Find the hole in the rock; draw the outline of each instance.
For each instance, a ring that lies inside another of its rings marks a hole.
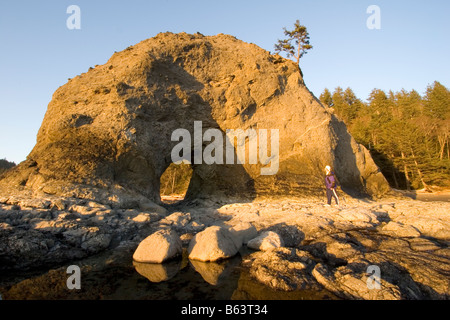
[[[162,175],[160,179],[160,190],[161,202],[169,204],[175,203],[184,199],[189,186],[193,171],[191,164],[184,164],[186,163],[177,164],[171,163]]]

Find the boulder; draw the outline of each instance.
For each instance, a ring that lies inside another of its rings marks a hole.
[[[73,78],[55,91],[37,135],[37,142],[25,161],[5,173],[0,183],[0,190],[23,190],[38,195],[42,194],[85,199],[108,205],[112,208],[133,208],[165,214],[165,209],[160,206],[160,178],[172,161],[172,151],[181,142],[171,136],[178,128],[191,138],[189,151],[194,149],[195,153],[181,156],[195,164],[186,199],[215,199],[235,197],[251,199],[259,197],[319,195],[323,195],[323,168],[328,164],[333,166],[343,188],[352,192],[379,196],[389,191],[389,186],[372,159],[367,149],[356,143],[344,124],[309,91],[304,82],[301,71],[294,62],[228,35],[220,34],[215,36],[163,33],[114,54],[107,62]],[[246,159],[242,149],[260,135],[252,156],[266,152],[267,159]],[[219,133],[212,148],[205,133],[211,129]],[[267,154],[269,147],[260,137],[273,135],[271,154]],[[234,152],[227,151],[226,144],[229,139],[233,139]],[[236,137],[226,136],[227,130],[243,135]],[[217,157],[210,162],[211,149]],[[201,147],[197,146],[200,140],[206,141]]]
[[[252,249],[257,250],[265,251],[276,248],[282,247],[284,246],[284,242],[282,238],[276,233],[272,231],[266,231],[259,235],[259,236],[248,241],[247,246]]]
[[[254,239],[257,235],[257,231],[255,227],[251,223],[245,222],[243,222],[236,225],[229,229],[232,234],[237,237],[239,237],[242,244],[247,244],[249,240]]]
[[[196,234],[194,238],[190,241],[188,249],[189,259],[204,261],[215,261],[232,257],[238,252],[242,245],[241,239],[233,235],[228,229],[217,226],[212,226]]]
[[[160,219],[160,224],[169,226],[174,229],[180,232],[189,224],[191,220],[191,216],[190,213],[175,212],[161,220]]]
[[[179,255],[182,253],[182,243],[179,236],[175,231],[171,230],[161,230],[154,233],[143,240],[139,245],[135,251],[133,255],[133,259],[138,262],[157,263],[162,263]]]
[[[81,248],[82,248],[90,253],[96,253],[101,251],[105,249],[110,245],[112,238],[110,234],[105,234],[99,233],[101,234],[96,234],[90,237],[85,241],[81,244]]]

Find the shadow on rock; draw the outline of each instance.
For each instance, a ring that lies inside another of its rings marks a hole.
[[[284,246],[289,247],[297,247],[304,240],[305,236],[304,232],[301,231],[298,226],[294,225],[289,225],[283,222],[284,223],[279,223],[268,228],[262,231],[271,231],[277,233],[282,239],[284,243]]]

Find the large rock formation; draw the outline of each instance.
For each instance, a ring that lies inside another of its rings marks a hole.
[[[160,177],[171,162],[171,152],[180,141],[171,141],[172,133],[177,129],[187,129],[195,143],[202,139],[194,130],[194,121],[201,121],[201,130],[217,129],[225,135],[227,129],[252,129],[259,134],[265,129],[269,135],[274,128],[279,131],[279,167],[276,167],[276,156],[265,162],[277,168],[275,175],[262,175],[262,160],[250,165],[249,154],[242,164],[195,163],[187,198],[250,197],[287,195],[291,196],[316,195],[323,192],[323,169],[326,164],[333,165],[343,189],[376,196],[381,195],[390,188],[364,147],[357,144],[347,131],[346,126],[321,104],[307,88],[297,64],[228,35],[211,36],[165,33],[139,43],[113,55],[104,65],[100,65],[72,79],[54,93],[37,137],[37,143],[26,160],[8,173],[0,183],[3,188],[11,187],[41,193],[90,199],[114,206],[129,207],[160,201]],[[222,150],[225,163],[226,145],[224,137],[222,149],[215,149],[214,157]],[[215,139],[204,137],[203,147],[210,145],[209,141],[220,142],[216,135]]]

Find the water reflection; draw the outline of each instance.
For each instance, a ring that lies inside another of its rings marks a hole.
[[[0,293],[3,299],[9,300],[36,299],[42,300],[81,299],[91,300],[102,299],[129,299],[162,300],[176,299],[181,300],[226,300],[233,299],[244,300],[248,299],[255,300],[263,299],[268,300],[312,299],[316,300],[333,299],[333,295],[327,292],[304,291],[286,292],[275,290],[253,279],[246,268],[241,268],[241,261],[245,254],[241,251],[236,257],[218,262],[202,262],[188,259],[187,252],[179,258],[164,264],[153,264],[133,262],[129,254],[123,256],[123,260],[106,255],[71,263],[80,265],[82,274],[82,285],[81,290],[68,290],[66,284],[67,279],[66,266],[61,268],[49,270],[39,275],[26,277],[24,281],[12,281],[9,285],[3,286],[0,280]]]
[[[259,282],[252,278],[248,270],[242,270],[239,278],[237,287],[230,298],[232,300],[338,300],[338,298],[332,293],[324,289],[322,290],[306,290],[284,291],[276,290],[269,287],[264,284]]]
[[[145,263],[133,261],[133,265],[136,271],[153,283],[157,283],[167,281],[175,277],[179,271],[189,265],[194,270],[209,284],[215,286],[223,284],[225,281],[229,280],[231,274],[241,263],[241,256],[236,256],[232,258],[216,262],[205,262],[189,259],[187,251],[184,248],[182,258],[175,259],[165,263],[160,264],[150,263]]]
[[[204,262],[193,260],[188,260],[193,269],[199,273],[205,281],[214,286],[220,285],[224,283],[224,281],[228,281],[230,275],[236,267],[240,266],[241,259],[238,257],[233,257],[235,258],[225,260],[220,262]]]
[[[145,263],[133,261],[133,265],[138,273],[146,278],[152,282],[157,283],[169,280],[175,276],[181,268],[181,260],[176,261],[163,264]]]
[[[235,257],[217,262],[205,262],[189,259],[185,250],[181,259],[162,264],[154,264],[133,262],[136,271],[153,283],[157,283],[166,281],[169,283],[189,281],[190,285],[185,287],[187,291],[206,290],[203,294],[207,292],[212,292],[219,291],[223,293],[228,292],[225,296],[220,298],[236,300],[320,300],[338,299],[338,298],[326,290],[299,290],[288,292],[275,290],[259,282],[251,277],[248,270],[240,267],[242,259],[248,252],[243,252]],[[202,284],[196,280],[195,274],[200,275],[205,282]],[[180,273],[183,268],[186,272]],[[214,299],[218,298],[215,292]]]

